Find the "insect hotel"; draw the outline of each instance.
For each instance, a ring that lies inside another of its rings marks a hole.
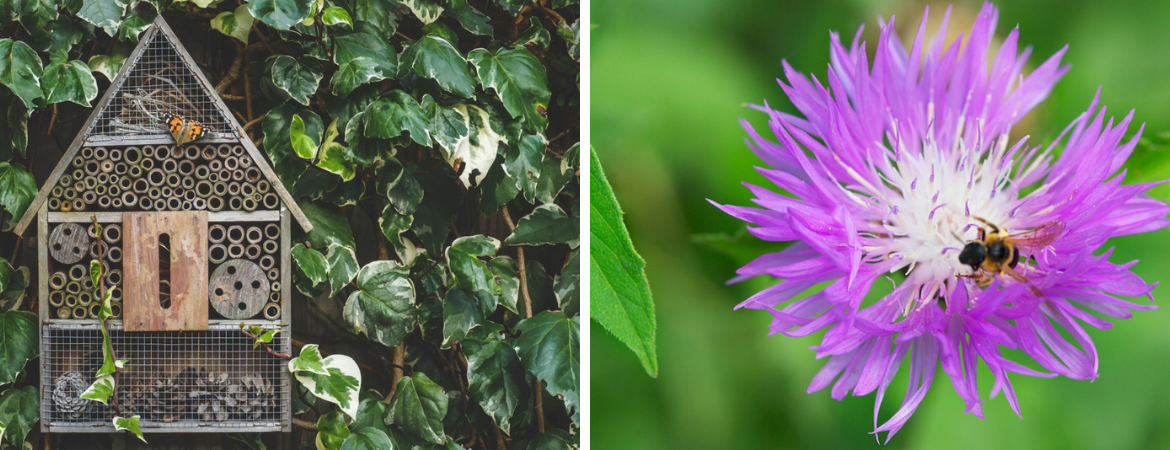
[[[295,220],[306,230],[313,228],[161,16],[147,30],[17,226],[19,235],[36,220],[39,252],[39,299],[41,323],[41,424],[43,432],[114,432],[111,417],[139,415],[141,428],[147,432],[245,432],[286,431],[290,429],[290,377],[284,361],[253,347],[253,340],[241,332],[241,323],[280,329],[272,349],[288,354],[290,350],[290,221]],[[116,357],[130,360],[119,373],[115,407],[80,398],[101,364],[100,292],[89,279],[89,266],[99,259],[107,276],[104,286],[112,292],[114,319],[108,322]],[[93,225],[93,218],[102,225],[100,234]]]

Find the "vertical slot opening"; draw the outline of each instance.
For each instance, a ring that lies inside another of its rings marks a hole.
[[[160,306],[165,309],[169,308],[171,304],[170,275],[171,263],[170,238],[168,233],[163,233],[158,236],[159,254],[158,260],[159,290],[159,298]]]

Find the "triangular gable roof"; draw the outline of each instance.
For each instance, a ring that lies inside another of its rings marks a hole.
[[[269,165],[265,157],[248,137],[205,76],[188,54],[160,14],[132,52],[39,192],[15,227],[15,234],[22,235],[47,197],[49,192],[65,172],[82,145],[124,142],[145,139],[172,138],[158,118],[161,112],[177,105],[176,113],[201,122],[214,130],[203,141],[237,142],[244,147],[263,175],[268,179],[286,207],[305,231],[311,231],[313,227]],[[159,71],[171,71],[168,80],[155,76]],[[168,100],[165,107],[158,100],[160,95]],[[180,81],[177,87],[171,79]],[[137,83],[127,84],[133,78]],[[179,93],[172,96],[168,91]]]

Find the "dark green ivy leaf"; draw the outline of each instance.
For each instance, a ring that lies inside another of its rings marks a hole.
[[[324,255],[318,251],[307,247],[303,244],[298,244],[290,250],[290,254],[297,263],[298,266],[311,281],[313,286],[325,281],[327,272],[327,263]]]
[[[317,422],[317,434],[315,440],[318,450],[339,450],[344,442],[350,435],[350,431],[346,425],[346,417],[342,411],[335,410],[320,417]]]
[[[365,129],[365,137],[387,139],[394,138],[405,132],[409,132],[412,139],[425,147],[431,145],[427,129],[428,121],[419,103],[407,93],[401,90],[392,90],[371,104],[365,111],[363,122]]]
[[[347,219],[336,208],[322,202],[298,203],[302,211],[315,228],[309,233],[305,237],[313,248],[326,248],[330,245],[337,244],[353,248],[356,247],[352,230]]]
[[[452,343],[463,339],[471,329],[483,323],[485,319],[482,303],[477,297],[458,287],[453,287],[447,293],[443,301],[443,335],[442,348],[449,348]]]
[[[397,24],[401,17],[398,11],[399,6],[395,3],[382,0],[354,0],[354,11],[353,9],[355,23],[366,23],[374,26],[381,30],[383,36],[390,36],[394,34],[397,28]]]
[[[314,0],[250,0],[249,9],[253,17],[279,30],[287,30],[308,17]]]
[[[544,311],[519,323],[515,328],[522,334],[516,341],[516,350],[524,366],[535,375],[548,383],[548,390],[553,394],[563,396],[567,407],[576,409],[579,404],[580,374],[580,358],[579,316],[570,318],[563,313]]]
[[[357,87],[368,82],[394,77],[398,69],[398,55],[381,36],[381,30],[370,24],[359,22],[352,32],[336,34],[333,40],[335,44],[334,61],[340,68],[333,76],[331,83],[334,93],[339,96],[346,96]]]
[[[88,107],[90,101],[96,97],[98,90],[98,86],[88,66],[79,60],[63,62],[55,62],[46,67],[41,82],[44,97],[47,104],[69,101]]]
[[[536,198],[545,203],[552,203],[563,189],[575,176],[578,164],[579,144],[574,144],[561,158],[546,151],[543,157],[541,172],[541,177],[538,181],[536,191]]]
[[[416,372],[413,376],[405,377],[400,380],[385,419],[386,425],[396,425],[402,429],[435,444],[442,444],[447,441],[443,428],[442,419],[446,416],[448,398],[440,386],[435,383],[424,373]]]
[[[524,450],[570,450],[573,448],[572,439],[564,430],[556,428],[548,428],[545,433],[536,435],[527,445]]]
[[[0,424],[7,428],[3,437],[22,448],[26,436],[39,419],[40,407],[38,389],[34,386],[26,386],[20,389],[13,388],[0,393]]]
[[[419,77],[435,80],[443,90],[467,99],[474,95],[477,83],[468,69],[467,61],[449,41],[436,35],[427,35],[413,44],[402,53],[400,71],[411,70]]]
[[[437,160],[431,160],[420,167],[422,173],[417,177],[423,189],[425,202],[420,203],[414,215],[414,221],[411,227],[422,243],[424,248],[432,255],[442,254],[442,246],[449,232],[449,225],[457,215],[462,197],[462,193],[457,183],[455,174],[449,165]]]
[[[459,286],[476,297],[483,309],[483,316],[490,315],[495,309],[497,296],[502,294],[499,284],[495,281],[495,277],[484,262],[479,260],[478,257],[494,255],[499,246],[499,241],[491,237],[480,235],[458,237],[446,251],[448,265]]]
[[[579,243],[580,235],[579,223],[567,214],[556,203],[546,203],[535,208],[532,213],[519,219],[513,232],[503,243],[510,245],[526,245],[533,246],[565,243],[575,248]]]
[[[6,86],[24,102],[26,108],[30,110],[35,108],[34,100],[41,98],[42,92],[39,81],[42,75],[42,64],[40,58],[33,49],[23,42],[5,38],[0,40],[0,83]]]
[[[18,101],[12,93],[6,90],[0,90],[0,112],[0,161],[8,161],[16,154],[25,155],[25,149],[27,145],[28,133],[27,123],[28,119],[27,110],[22,102]]]
[[[120,24],[117,37],[120,40],[128,42],[138,42],[140,34],[146,30],[153,23],[153,17],[145,18],[140,15],[132,15],[125,18]]]
[[[400,267],[392,261],[375,261],[363,267],[358,273],[356,283],[359,290],[351,294],[344,308],[343,315],[345,319],[355,330],[384,345],[392,347],[401,343],[406,334],[412,330],[417,317],[417,310],[414,305],[415,293],[413,283],[409,276],[409,268]]]
[[[346,438],[340,450],[378,450],[397,449],[398,447],[394,445],[386,432],[382,430],[371,428],[364,428],[366,429],[356,430]]]
[[[518,305],[520,293],[520,284],[518,276],[518,265],[515,260],[508,256],[500,256],[490,260],[487,265],[501,288],[501,293],[498,298],[497,302],[513,313],[518,314],[520,310]]]
[[[439,104],[428,94],[423,97],[421,107],[429,121],[428,132],[432,138],[451,154],[455,151],[455,146],[463,139],[467,138],[469,131],[463,115],[454,107],[446,107]]]
[[[387,429],[383,421],[388,405],[384,403],[382,395],[373,389],[361,392],[359,398],[359,405],[357,411],[357,416],[351,424],[350,428],[355,434],[367,428],[372,428],[386,433]]]
[[[408,167],[404,167],[397,159],[392,157],[386,160],[386,164],[379,170],[379,191],[385,192],[391,204],[398,213],[404,215],[413,215],[423,199],[424,193],[422,186]]]
[[[546,111],[551,95],[548,86],[547,74],[541,62],[524,47],[512,49],[501,48],[494,53],[486,49],[474,49],[468,55],[468,59],[476,66],[478,75],[485,88],[493,88],[512,117],[525,117],[525,130],[534,133],[543,132],[547,122]]]
[[[267,62],[272,83],[276,88],[303,105],[309,105],[309,97],[317,90],[318,84],[323,76],[323,70],[320,64],[315,58],[309,57],[294,58],[286,55],[279,55],[268,58]]]
[[[270,110],[265,116],[262,123],[262,128],[264,135],[263,141],[265,152],[272,161],[274,170],[287,190],[292,191],[298,181],[308,168],[309,164],[294,152],[290,139],[290,132],[293,115],[300,116],[306,127],[305,135],[311,136],[319,136],[323,127],[322,121],[318,115],[310,110],[300,110],[291,103],[284,103]]]
[[[443,15],[454,18],[468,31],[474,34],[484,36],[492,36],[493,32],[492,26],[488,23],[489,18],[477,9],[465,3],[459,7],[452,6],[443,12]]]
[[[534,16],[530,18],[529,27],[522,32],[518,37],[515,45],[520,46],[528,44],[532,44],[542,49],[546,49],[551,41],[551,34],[541,25],[540,20]]]
[[[0,386],[14,382],[22,371],[26,362],[37,357],[39,353],[39,339],[38,320],[36,315],[27,311],[7,311],[0,314]]]
[[[0,204],[11,217],[5,216],[3,230],[10,230],[15,227],[15,222],[21,218],[37,193],[36,183],[32,174],[28,173],[22,165],[5,162],[0,162]]]
[[[77,12],[77,16],[94,25],[104,30],[110,37],[117,36],[118,28],[128,4],[128,0],[84,0],[81,7]]]
[[[561,273],[555,277],[553,289],[559,306],[567,315],[573,316],[579,314],[580,258],[580,249],[576,249],[571,252],[568,263]]]
[[[510,179],[514,180],[517,187],[524,195],[525,200],[532,203],[536,195],[538,183],[542,170],[542,161],[548,157],[545,150],[547,142],[542,134],[524,134],[517,148],[510,148],[505,157],[505,168]]]
[[[521,398],[527,395],[528,386],[525,380],[525,371],[514,348],[503,341],[498,333],[490,333],[483,340],[465,339],[459,347],[468,363],[468,393],[474,399],[505,433],[510,433],[510,420]]]

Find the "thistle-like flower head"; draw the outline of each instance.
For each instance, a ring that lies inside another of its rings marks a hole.
[[[771,332],[800,337],[825,330],[815,356],[829,359],[809,385],[809,393],[831,386],[832,398],[877,392],[873,433],[887,432],[887,440],[905,424],[932,385],[939,365],[966,404],[966,411],[982,418],[975,367],[981,360],[995,377],[991,397],[1002,391],[1017,415],[1020,411],[1008,374],[1094,379],[1097,375],[1098,355],[1084,324],[1104,330],[1112,325],[1101,317],[1128,318],[1133,310],[1155,309],[1119,298],[1149,296],[1153,287],[1129,270],[1135,262],[1116,265],[1102,246],[1109,237],[1153,231],[1167,226],[1168,205],[1143,194],[1152,184],[1124,184],[1123,165],[1139,138],[1123,139],[1134,113],[1115,124],[1096,100],[1049,145],[1031,145],[1027,137],[1014,141],[1008,136],[1012,126],[1044,99],[1069,67],[1060,65],[1063,49],[1025,75],[1029,49],[1018,50],[1018,30],[1012,30],[994,53],[991,49],[997,18],[996,8],[986,3],[968,35],[945,44],[948,10],[936,37],[926,37],[926,13],[909,49],[898,40],[892,22],[883,24],[871,64],[859,30],[848,49],[832,34],[831,62],[825,82],[798,72],[785,63],[786,80],[779,83],[801,116],[762,107],[776,140],[765,139],[744,120],[748,145],[771,167],[758,169],[775,187],[750,186],[757,207],[716,205],[750,224],[749,230],[764,240],[794,242],[781,252],[764,255],[740,269],[738,280],[765,274],[782,280],[739,305],[773,313]],[[896,372],[909,370],[909,386],[898,412],[879,423],[878,410]],[[864,301],[876,282],[895,283],[892,292],[875,301]],[[1019,349],[1034,361],[1012,361],[1000,354],[1002,349]]]

